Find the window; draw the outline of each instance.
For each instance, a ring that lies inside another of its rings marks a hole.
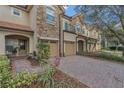
[[[25,50],[26,48],[26,40],[19,40],[19,44],[20,48],[21,49]]]
[[[21,11],[15,8],[12,8],[12,14],[16,16],[21,16]]]
[[[55,12],[53,8],[54,7],[46,7],[46,16],[47,22],[51,22],[50,23],[55,21]]]
[[[68,22],[64,22],[64,29],[67,30],[68,30],[69,26]]]
[[[78,23],[76,23],[76,31],[79,31],[77,32],[81,31],[80,24]]]
[[[85,33],[85,31],[82,27],[81,31],[84,35]]]

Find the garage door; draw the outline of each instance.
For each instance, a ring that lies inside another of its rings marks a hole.
[[[75,55],[76,54],[76,50],[75,43],[73,42],[65,42],[65,56],[71,55]]]
[[[50,57],[52,57],[59,56],[59,52],[57,51],[59,50],[58,47],[58,42],[56,41],[50,41]]]

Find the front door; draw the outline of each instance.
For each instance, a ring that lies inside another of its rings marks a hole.
[[[16,56],[23,56],[27,55],[28,49],[28,40],[24,40],[26,39],[22,40],[24,39],[6,39],[5,45],[6,47],[6,54]]]
[[[78,52],[81,53],[83,52],[84,48],[84,42],[80,40],[78,42]]]
[[[18,40],[18,44],[19,48],[18,51],[18,55],[21,55],[19,56],[23,55],[27,55],[27,49],[28,51],[27,47],[28,45],[27,40],[20,40],[22,39]]]

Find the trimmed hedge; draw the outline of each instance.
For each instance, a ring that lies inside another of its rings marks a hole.
[[[104,59],[117,61],[122,62],[124,62],[124,57],[123,56],[119,56],[108,53],[104,52],[101,52],[99,55],[99,57]]]

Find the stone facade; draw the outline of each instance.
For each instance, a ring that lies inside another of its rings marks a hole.
[[[60,10],[58,6],[54,6],[55,8],[55,22],[53,23],[48,23],[46,20],[46,6],[39,6],[37,10],[38,10],[37,13],[37,18],[36,16],[37,20],[37,24],[36,22],[37,26],[37,30],[39,30],[37,32],[39,36],[53,38],[59,38],[59,14],[63,11]]]

